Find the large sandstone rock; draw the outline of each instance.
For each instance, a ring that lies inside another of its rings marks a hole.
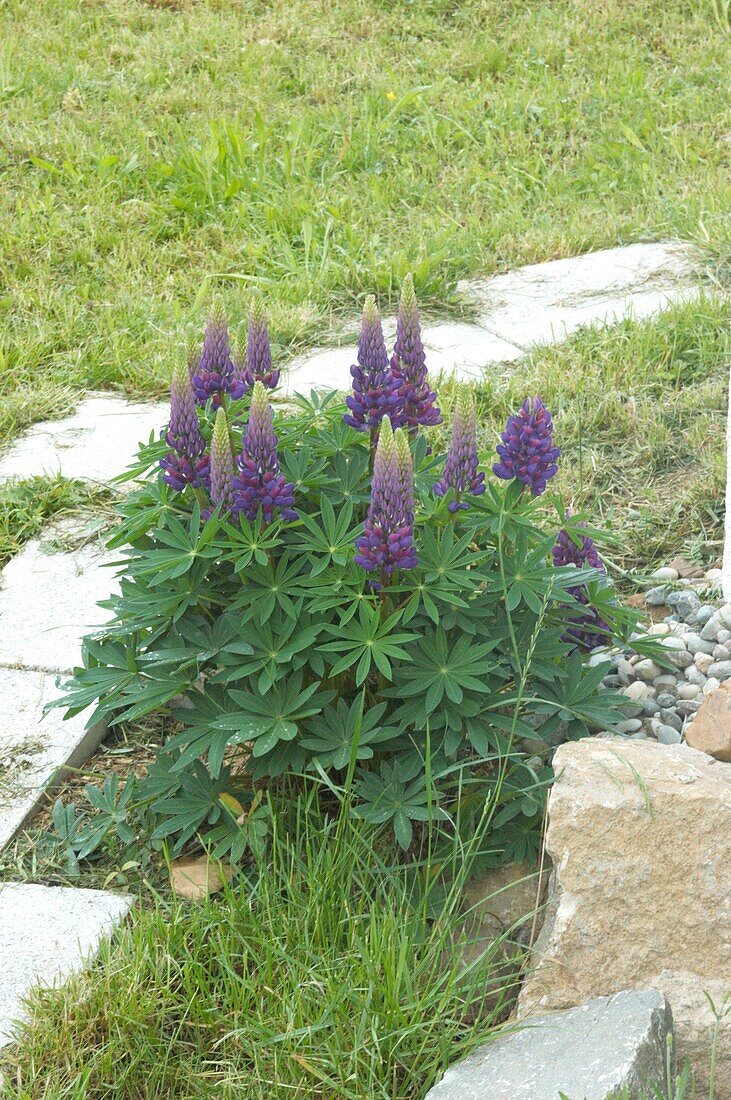
[[[532,1019],[520,1031],[507,1030],[460,1063],[448,1069],[442,1081],[427,1094],[426,1100],[558,1100],[559,1095],[574,1100],[616,1100],[620,1095],[630,1100],[648,1097],[665,1084],[666,1043],[672,1032],[672,1016],[665,998],[654,990],[622,992],[611,997],[600,997],[580,1007]]]
[[[547,848],[554,866],[544,926],[536,944],[532,968],[519,998],[519,1017],[580,1004],[590,998],[630,989],[656,989],[667,996],[675,1021],[678,1057],[690,1057],[699,1081],[699,1096],[707,1084],[714,1019],[706,994],[720,1007],[731,990],[731,864],[728,853],[731,830],[731,767],[688,747],[588,739],[558,748],[554,761],[557,778],[550,797]],[[715,1100],[731,1100],[731,1015],[721,1025],[718,1045]]]
[[[726,680],[714,691],[706,697],[698,710],[692,723],[687,726],[685,733],[686,741],[692,747],[723,761],[731,762],[731,680]]]

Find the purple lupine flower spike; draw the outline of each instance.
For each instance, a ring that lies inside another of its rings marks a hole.
[[[163,481],[180,492],[188,485],[194,488],[207,487],[209,482],[209,459],[199,425],[195,399],[187,365],[181,362],[173,370],[170,393],[170,419],[165,438],[171,450],[160,462],[163,472]]]
[[[405,522],[413,527],[415,513],[413,459],[411,453],[408,436],[403,430],[398,430],[393,434],[396,448],[396,459],[399,481],[400,502],[403,510]]]
[[[237,459],[239,474],[234,480],[236,508],[251,520],[256,518],[260,511],[265,522],[270,523],[278,514],[285,519],[297,519],[297,514],[294,508],[294,483],[288,483],[280,471],[277,449],[277,439],[273,426],[273,416],[264,384],[259,379],[254,383],[248,422],[243,441],[242,452]]]
[[[193,386],[198,403],[204,405],[211,399],[215,408],[221,404],[225,393],[236,399],[242,397],[245,391],[244,382],[237,374],[232,357],[225,311],[221,302],[217,300],[214,304],[207,323],[199,362],[193,377]]]
[[[430,388],[427,375],[426,360],[421,337],[418,307],[411,275],[406,275],[402,289],[397,320],[397,333],[391,365],[391,371],[400,384],[400,410],[396,421],[398,425],[408,427],[413,433],[420,426],[426,427],[441,423],[441,413],[436,404],[436,395]]]
[[[493,471],[498,477],[509,480],[515,478],[529,486],[535,495],[543,493],[549,480],[557,473],[557,461],[561,452],[553,443],[552,416],[539,397],[525,399],[519,413],[510,416],[505,430],[502,434],[502,444],[496,448],[501,461],[493,466]]]
[[[199,340],[195,337],[191,335],[188,339],[186,349],[186,359],[191,385],[194,377],[197,372],[200,361],[201,353],[201,346]]]
[[[255,298],[251,306],[248,321],[246,352],[246,365],[242,376],[247,390],[252,389],[256,381],[261,381],[266,388],[273,389],[277,386],[281,371],[272,368],[272,358],[268,330],[268,323],[261,299]]]
[[[588,565],[601,572],[605,572],[605,567],[592,540],[588,535],[582,536],[578,546],[564,528],[559,533],[552,551],[553,563],[556,567],[574,565],[578,568],[582,568]],[[570,518],[571,513],[567,511],[567,518]],[[581,523],[577,525],[584,528],[585,524]]]
[[[589,596],[583,584],[566,589],[585,609],[583,613],[577,614],[564,635],[563,640],[590,649],[606,644],[611,635],[611,629],[605,621],[590,604]],[[581,537],[580,545],[576,544],[566,530],[562,529],[552,550],[553,564],[557,567],[574,566],[578,568],[592,567],[603,574],[607,571],[591,538],[587,535]],[[584,523],[577,525],[583,527]]]
[[[450,488],[454,490],[455,498],[447,507],[452,514],[468,508],[468,504],[461,498],[464,493],[479,495],[485,491],[485,474],[478,471],[477,432],[476,412],[474,396],[469,388],[463,387],[459,391],[453,418],[452,435],[443,476],[434,486],[434,492],[441,498]]]
[[[400,438],[405,434],[398,430],[395,435],[388,417],[382,420],[372,477],[371,496],[363,535],[356,540],[355,562],[365,570],[378,575],[371,583],[374,588],[380,588],[385,578],[398,570],[414,569],[418,562],[413,540],[413,475],[410,453]]]
[[[385,415],[395,413],[400,403],[400,380],[396,382],[389,367],[389,361],[382,329],[381,318],[374,296],[369,295],[364,304],[358,348],[357,364],[351,366],[350,370],[353,381],[351,394],[346,397],[346,404],[349,410],[344,416],[345,422],[358,431],[376,431]]]
[[[215,419],[211,445],[210,476],[210,495],[213,506],[219,506],[222,514],[235,510],[234,483],[234,464],[226,412],[223,407],[219,407]]]

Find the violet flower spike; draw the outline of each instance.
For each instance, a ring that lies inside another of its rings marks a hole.
[[[561,452],[553,443],[552,416],[539,397],[525,399],[519,413],[509,416],[506,428],[501,437],[502,441],[496,448],[501,461],[493,465],[493,471],[498,477],[509,480],[515,478],[528,486],[536,496],[543,493],[549,480],[557,473],[557,461]]]
[[[294,483],[288,483],[280,471],[277,449],[277,438],[274,431],[272,411],[263,382],[258,380],[254,383],[248,422],[243,441],[242,452],[237,458],[238,476],[234,478],[235,507],[251,520],[255,519],[260,513],[267,524],[279,515],[284,519],[292,520],[298,518],[294,506]]]
[[[253,388],[255,382],[260,380],[267,389],[274,389],[279,382],[280,371],[273,368],[267,320],[262,301],[256,297],[252,303],[249,314],[246,349],[246,365],[243,372],[243,381],[247,391]]]
[[[415,516],[415,506],[413,460],[407,433],[398,429],[394,434],[394,438],[396,450],[396,460],[399,482],[400,501],[403,511],[404,519],[407,524],[413,527]]]
[[[577,585],[567,589],[570,595],[585,608],[585,612],[576,615],[563,636],[563,640],[589,650],[606,644],[611,636],[611,629],[607,623],[591,605],[585,585]],[[591,538],[587,535],[581,537],[580,546],[576,544],[566,530],[562,529],[552,550],[553,565],[557,567],[575,566],[577,568],[591,567],[603,574],[607,572]]]
[[[403,432],[393,432],[390,420],[386,417],[382,422],[375,459],[371,490],[371,496],[363,535],[356,540],[355,562],[366,571],[378,575],[370,582],[374,588],[380,588],[388,576],[399,570],[415,569],[418,562],[413,540],[413,472],[407,440],[402,442]]]
[[[219,506],[222,515],[232,511],[236,513],[234,487],[234,464],[226,412],[223,407],[218,407],[215,419],[211,445],[210,476],[210,495],[213,506]]]
[[[369,295],[364,303],[358,347],[357,364],[351,366],[350,371],[352,378],[352,393],[345,398],[349,412],[342,417],[348,425],[359,431],[376,433],[384,416],[395,414],[400,404],[400,380],[396,381],[389,367],[389,361],[382,329],[381,317],[374,295]]]
[[[210,313],[206,327],[200,360],[193,376],[193,386],[198,403],[204,406],[211,399],[215,408],[221,405],[224,395],[229,395],[233,400],[244,396],[245,387],[242,379],[238,376],[232,357],[226,315],[221,300],[216,300]]]
[[[421,337],[419,314],[413,283],[413,277],[409,274],[405,278],[401,293],[397,321],[397,333],[391,365],[392,373],[399,385],[400,409],[395,423],[409,428],[413,434],[419,426],[426,427],[441,423],[441,413],[436,404],[436,395],[430,388],[427,375],[426,359]]]
[[[478,471],[477,425],[474,395],[468,388],[462,387],[458,393],[453,419],[451,442],[446,459],[443,477],[434,486],[434,493],[441,498],[450,489],[454,490],[455,498],[448,506],[450,512],[454,513],[468,508],[468,504],[462,498],[464,493],[479,495],[485,491],[485,474]]]
[[[183,491],[187,485],[196,488],[208,488],[210,465],[205,443],[200,430],[195,398],[187,365],[181,362],[173,370],[170,392],[170,419],[165,438],[171,450],[160,462],[164,482],[178,491]]]

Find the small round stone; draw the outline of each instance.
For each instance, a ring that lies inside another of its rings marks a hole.
[[[700,632],[701,638],[710,641],[718,641],[720,632],[724,628],[719,615],[716,613],[713,617],[706,622]]]
[[[698,652],[695,656],[694,661],[695,666],[702,674],[707,675],[710,668],[714,661],[712,654]],[[686,671],[686,678],[690,680],[690,678]]]
[[[619,732],[626,733],[632,733],[636,732],[642,728],[642,721],[637,718],[636,718],[617,723],[616,728]]]
[[[657,623],[653,623],[646,632],[651,635],[658,635],[662,636],[670,633],[671,628],[669,624],[664,622]]]
[[[718,644],[714,647],[713,654],[714,661],[725,661],[731,659],[731,651],[724,645]]]
[[[709,695],[720,686],[720,681],[714,677],[709,677],[702,689],[703,696]]]
[[[643,680],[647,682],[653,681],[657,676],[661,675],[661,668],[652,660],[647,658],[637,662],[634,668],[635,674]]]
[[[642,740],[647,740],[649,739],[646,732],[643,730],[641,730],[636,732],[631,735],[631,739]]]
[[[696,685],[703,688],[707,681],[707,676],[698,667],[694,666],[687,669],[685,674],[686,682]]]
[[[666,724],[660,724],[657,729],[656,736],[659,743],[668,745],[679,744],[681,741],[681,733],[673,727]]]
[[[664,649],[680,651],[686,650],[686,644],[682,635],[670,634],[663,639],[662,644]],[[660,624],[664,626],[669,624]],[[669,625],[667,630],[670,630]]]
[[[652,588],[645,594],[645,601],[647,605],[651,607],[656,606],[661,606],[667,602],[667,598],[672,591],[665,585]]]
[[[641,681],[637,681],[624,687],[623,693],[626,697],[636,702],[642,702],[651,697],[654,693],[653,687],[645,682]]]
[[[696,593],[690,590],[683,590],[671,593],[667,598],[666,602],[678,615],[682,619],[687,621],[688,617],[696,614],[702,603]]]
[[[661,708],[659,717],[660,717],[661,722],[674,728],[681,732],[682,729],[682,721],[675,712],[675,711],[668,708]]]
[[[653,682],[654,687],[660,692],[664,690],[673,688],[678,684],[678,679],[675,675],[668,673],[662,673],[661,675],[657,676]]]
[[[678,701],[676,708],[678,714],[688,719],[692,717],[702,704],[700,699],[686,699]]]
[[[727,645],[731,638],[731,631],[725,628],[718,630],[716,641],[717,640],[719,644]]]
[[[715,614],[715,607],[710,604],[704,604],[697,611],[695,616],[697,625],[703,626],[708,623]]]
[[[678,686],[677,693],[679,700],[688,700],[695,699],[700,693],[700,686],[692,683],[684,683],[679,685]]]
[[[711,666],[708,673],[710,678],[714,678],[721,682],[730,678],[731,676],[731,660],[714,662]]]
[[[660,708],[657,702],[653,699],[646,699],[642,705],[642,714],[646,717],[655,717],[659,712]]]
[[[676,582],[679,578],[679,574],[677,570],[671,566],[667,566],[656,569],[650,576],[650,579],[665,582]]]
[[[677,668],[682,670],[690,666],[693,662],[693,656],[687,649],[679,649],[671,650],[666,654],[667,660]]]
[[[701,638],[700,634],[693,632],[689,632],[684,635],[684,639],[687,649],[691,654],[695,654],[701,652],[712,654],[714,647],[714,642]]]
[[[675,705],[676,699],[674,695],[667,692],[663,692],[657,696],[657,702],[661,708],[671,707]]]
[[[621,683],[624,685],[629,685],[635,678],[635,673],[633,667],[626,659],[621,659],[617,665],[617,674]]]

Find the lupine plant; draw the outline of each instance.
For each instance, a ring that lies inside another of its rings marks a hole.
[[[529,397],[507,424],[490,478],[478,452],[474,396],[466,389],[458,394],[446,456],[434,431],[441,418],[428,374],[412,280],[407,278],[401,299],[395,350],[389,361],[375,299],[366,299],[351,395],[297,395],[276,417],[269,394],[280,373],[272,367],[266,319],[258,303],[251,309],[244,374],[230,354],[225,315],[216,306],[195,363],[174,370],[169,427],[160,440],[145,447],[131,475],[144,482],[124,500],[111,545],[121,549],[121,590],[106,602],[112,620],[85,642],[85,658],[62,701],[72,715],[93,704],[90,720],[133,721],[160,710],[170,712],[173,732],[135,794],[156,823],[154,837],[179,851],[196,837],[234,860],[261,835],[261,789],[287,775],[315,777],[331,795],[347,789],[354,812],[375,823],[389,823],[404,850],[418,842],[423,822],[439,822],[445,831],[492,805],[495,859],[529,855],[537,840],[550,747],[561,739],[579,737],[624,717],[617,697],[600,684],[608,666],[587,667],[584,648],[629,636],[636,620],[616,600],[588,529],[546,491],[559,459],[551,415],[538,397]]]

